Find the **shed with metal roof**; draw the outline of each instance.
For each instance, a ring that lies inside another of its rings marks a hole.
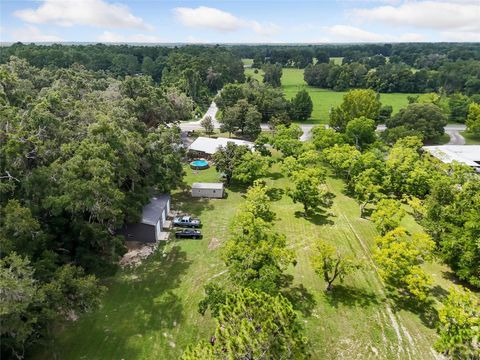
[[[221,183],[203,183],[197,182],[199,183],[193,183],[191,193],[192,197],[197,197],[218,198],[223,198],[224,194],[224,184],[220,182]]]
[[[169,194],[160,194],[152,197],[149,203],[144,206],[141,219],[139,223],[126,224],[118,233],[123,235],[126,241],[136,241],[144,243],[154,243],[162,239],[161,235],[165,225],[170,209],[171,198]]]

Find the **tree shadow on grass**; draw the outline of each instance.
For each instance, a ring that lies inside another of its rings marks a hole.
[[[431,290],[430,294],[434,297],[439,301],[442,302],[449,294],[449,292],[442,287],[438,285],[435,285]]]
[[[368,219],[371,215],[375,209],[370,207],[366,207],[365,209],[364,207],[363,213],[363,217],[364,219]]]
[[[199,216],[205,211],[209,211],[213,209],[213,206],[209,199],[203,198],[193,198],[189,192],[179,192],[172,195],[172,199],[171,203],[173,209],[183,212],[193,213],[194,215]]]
[[[315,297],[305,288],[303,284],[299,284],[282,290],[282,295],[286,297],[291,303],[295,310],[299,311],[305,316],[311,316],[312,312],[316,305]]]
[[[464,280],[459,278],[453,271],[442,271],[442,277],[454,283],[454,284],[461,285],[466,288],[474,292],[478,291],[478,288],[476,287]]]
[[[136,311],[146,315],[144,324],[140,321],[138,327],[140,331],[150,331],[158,329],[171,329],[183,320],[183,306],[180,298],[172,292],[180,285],[180,279],[190,266],[191,262],[187,258],[186,252],[182,251],[179,245],[175,245],[166,253],[158,253],[148,262],[141,266],[136,273],[140,273],[140,281],[135,283],[135,300],[131,299],[127,301],[134,306]]]
[[[307,220],[316,225],[332,225],[335,223],[328,217],[335,216],[332,214],[322,210],[316,213],[306,215],[305,212],[300,211],[296,211],[294,214],[296,218],[303,218]]]
[[[396,312],[401,310],[405,310],[413,313],[418,315],[423,324],[427,327],[433,329],[436,325],[438,321],[438,312],[435,307],[435,302],[432,298],[426,299],[428,300],[422,302],[417,300],[410,297],[400,295],[395,291],[387,289],[387,298],[393,301],[393,310]]]
[[[233,192],[241,193],[245,193],[249,187],[251,185],[233,181],[227,186],[227,189]]]
[[[337,309],[341,305],[345,306],[354,307],[367,307],[380,304],[380,301],[375,293],[371,292],[365,290],[340,284],[334,286],[332,290],[326,293],[326,298],[329,304]]]
[[[182,299],[175,294],[175,290],[180,286],[181,281],[191,264],[186,253],[178,246],[173,246],[165,255],[159,250],[136,269],[124,270],[109,281],[109,289],[103,299],[101,308],[91,313],[81,316],[75,324],[70,324],[64,331],[67,335],[54,334],[62,339],[60,347],[56,347],[55,351],[60,355],[64,349],[70,356],[73,348],[81,352],[75,356],[91,359],[98,358],[118,358],[133,359],[141,357],[142,349],[138,345],[148,340],[141,340],[142,337],[151,337],[153,333],[168,333],[185,320]],[[168,338],[159,337],[166,342],[161,345],[164,349],[165,354],[175,350],[167,345]],[[47,358],[53,358],[53,354],[48,351],[43,355]]]
[[[284,189],[278,188],[270,188],[267,190],[267,194],[271,201],[280,201],[283,196],[285,192]]]
[[[290,274],[282,274],[278,285],[280,289],[281,287],[280,293],[286,298],[290,301],[294,309],[301,312],[305,316],[310,316],[316,304],[316,302],[313,295],[305,288],[303,284],[293,285],[293,281],[294,277]]]
[[[273,180],[278,180],[284,177],[284,175],[282,173],[278,172],[271,172],[265,177],[270,179]]]

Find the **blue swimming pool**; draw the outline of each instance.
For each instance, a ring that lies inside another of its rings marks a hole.
[[[200,170],[203,169],[207,169],[209,166],[209,162],[203,159],[198,159],[200,160],[195,160],[190,163],[191,168],[194,169]]]

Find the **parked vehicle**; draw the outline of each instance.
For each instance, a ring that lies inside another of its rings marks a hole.
[[[174,226],[183,227],[189,227],[193,228],[200,227],[201,223],[199,219],[196,219],[189,216],[182,216],[180,217],[175,217],[173,220],[173,224]]]
[[[188,229],[184,229],[175,232],[175,237],[177,238],[181,238],[198,239],[202,238],[202,235],[200,231],[198,230]]]

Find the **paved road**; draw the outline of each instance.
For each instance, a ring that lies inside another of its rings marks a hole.
[[[200,120],[188,122],[183,122],[178,125],[182,131],[182,137],[186,137],[187,132],[199,130],[203,129],[200,123],[206,116],[211,116],[215,129],[220,129],[220,124],[216,116],[218,111],[218,107],[213,101],[205,114]],[[314,125],[315,124],[303,124],[299,126],[303,129],[303,133],[300,139],[302,141],[307,141],[312,137],[310,132]],[[269,130],[269,126],[266,124],[261,124],[262,130]]]
[[[207,116],[211,116],[215,129],[220,129],[220,124],[216,116],[218,111],[218,107],[213,101],[205,114],[201,119],[197,121],[187,122],[180,123],[180,127],[183,133],[184,132],[183,136],[186,136],[186,132],[192,131],[201,130],[202,128],[200,124],[201,120]],[[445,132],[450,136],[450,140],[448,144],[461,145],[465,144],[465,139],[461,136],[460,131],[465,131],[466,126],[462,124],[450,124],[445,127]],[[312,135],[311,130],[316,124],[299,124],[303,131],[303,133],[300,138],[301,141],[306,141],[310,139]],[[382,124],[377,126],[377,131],[384,131],[386,128],[386,126]],[[269,128],[267,124],[261,124],[262,130],[268,130]],[[329,127],[326,124],[325,127]]]
[[[460,133],[461,131],[465,131],[466,129],[466,125],[462,124],[449,124],[445,126],[445,133],[449,135],[450,139],[448,143],[446,144],[451,145],[464,145],[465,143],[465,139]],[[385,125],[378,125],[377,127],[377,131],[383,131],[387,128],[386,127]]]
[[[449,124],[445,126],[445,131],[465,131],[466,129],[466,125],[462,124]],[[382,131],[386,130],[386,125],[381,124],[379,125],[378,125],[376,130],[378,131]]]
[[[446,134],[448,134],[450,138],[448,143],[446,144],[449,145],[465,145],[465,138],[460,134],[458,130],[445,130]]]

